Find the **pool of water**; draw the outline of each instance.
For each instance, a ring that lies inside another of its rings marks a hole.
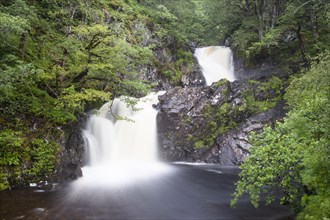
[[[171,164],[173,171],[154,178],[140,180],[123,186],[90,185],[77,187],[76,181],[70,184],[44,188],[33,187],[1,192],[1,219],[160,219],[224,219],[249,219],[253,220],[272,219],[293,219],[293,213],[285,207],[278,204],[273,204],[269,206],[260,205],[257,209],[252,206],[247,198],[243,198],[234,209],[230,207],[231,195],[234,191],[234,184],[238,178],[238,168],[232,167],[223,167],[216,165],[176,164]]]

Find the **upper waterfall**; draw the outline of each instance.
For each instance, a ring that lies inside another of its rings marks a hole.
[[[195,55],[201,68],[206,81],[207,86],[212,84],[212,83],[224,78],[228,79],[230,81],[235,81],[234,72],[233,55],[231,49],[227,47],[221,46],[211,46],[209,47],[197,48],[194,55]]]

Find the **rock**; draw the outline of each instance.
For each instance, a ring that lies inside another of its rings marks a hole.
[[[193,71],[186,74],[183,74],[181,78],[181,82],[184,87],[187,86],[204,86],[206,83],[205,79],[199,67],[195,64],[193,68]]]
[[[275,121],[280,119],[284,117],[285,113],[283,108],[284,106],[281,101],[277,106],[267,111],[250,117],[236,128],[231,130],[222,136],[218,137],[216,144],[216,146],[220,149],[221,153],[219,159],[219,163],[223,165],[237,165],[242,163],[249,154],[249,149],[250,145],[248,137],[249,133],[253,131],[257,133],[262,131],[263,127],[267,124],[267,125],[271,125],[275,123]]]
[[[86,122],[87,118],[85,117],[81,117],[76,121],[71,123],[65,126],[63,136],[60,141],[61,153],[59,159],[59,163],[56,168],[54,175],[54,182],[63,182],[76,179],[82,176],[82,172],[81,168],[85,163],[85,156],[84,141],[82,135],[82,131],[85,127]]]
[[[286,72],[278,68],[278,66],[271,60],[265,60],[258,62],[261,64],[250,67],[247,67],[243,61],[239,58],[235,56],[235,75],[236,79],[241,80],[255,79],[256,80],[263,78],[267,78],[275,75],[280,77],[281,78],[288,78],[289,76]]]
[[[202,161],[209,163],[219,163],[223,165],[239,165],[249,154],[249,148],[250,144],[248,138],[250,132],[260,132],[265,125],[272,125],[277,120],[282,118],[285,114],[283,102],[279,101],[281,97],[274,97],[272,93],[279,94],[269,89],[265,89],[265,85],[269,85],[271,78],[264,79],[259,82],[250,83],[243,80],[231,82],[225,80],[221,80],[209,86],[189,87],[177,87],[169,89],[165,94],[159,97],[157,121],[160,147],[160,155],[164,160],[171,161],[189,161],[191,162]],[[271,97],[264,102],[264,97]],[[267,106],[277,105],[273,107],[267,107]],[[263,93],[259,92],[262,88]]]

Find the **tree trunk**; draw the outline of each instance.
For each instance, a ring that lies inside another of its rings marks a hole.
[[[270,9],[269,5],[268,0],[264,0],[263,2],[262,11],[262,18],[264,25],[263,24],[265,32],[269,29],[270,25],[269,26],[270,22],[270,13],[269,9]]]
[[[260,2],[258,1],[260,0],[254,0],[254,10],[255,14],[257,17],[258,26],[259,40],[261,41],[263,38],[264,24],[262,16],[262,7]]]
[[[317,16],[315,12],[315,7],[316,6],[312,5],[310,11],[310,15],[312,28],[313,34],[315,38],[318,38],[317,21]]]
[[[278,7],[279,3],[278,5],[279,1],[277,0],[275,0],[273,3],[272,11],[271,20],[271,28],[274,28],[275,27],[278,16],[278,12],[279,6]]]
[[[27,32],[23,32],[21,35],[20,40],[19,48],[22,60],[24,60],[25,54],[26,44],[27,36]]]
[[[250,0],[245,0],[246,5],[246,9],[249,10],[250,8]]]
[[[304,67],[307,68],[309,67],[309,65],[308,61],[306,57],[306,54],[304,46],[303,37],[301,33],[301,27],[300,23],[298,23],[298,27],[296,31],[296,34],[299,41],[299,45],[301,53],[302,59],[304,63]]]
[[[80,81],[83,77],[87,75],[89,71],[87,67],[73,79],[73,82],[76,83]]]

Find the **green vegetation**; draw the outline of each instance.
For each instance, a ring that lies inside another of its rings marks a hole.
[[[156,68],[173,82],[178,83],[182,75],[180,69],[192,62],[184,48],[176,51],[175,47],[180,47],[186,42],[170,35],[177,18],[163,8],[147,9],[134,0],[65,0],[42,0],[38,1],[18,0],[11,1],[0,1],[0,112],[0,172],[0,189],[6,188],[13,184],[22,184],[32,181],[46,180],[47,175],[50,179],[59,161],[60,142],[63,142],[65,126],[77,120],[86,110],[98,107],[116,97],[124,95],[136,97],[145,95],[152,87],[152,82],[146,81],[145,70]],[[177,59],[161,61],[154,51],[158,48],[169,51],[163,56],[171,57],[173,52]],[[167,49],[168,44],[173,45],[171,50]],[[172,42],[167,42],[170,37]]]
[[[266,196],[268,203],[273,201],[273,191],[282,190],[282,203],[289,205],[299,212],[298,219],[330,219],[329,187],[330,171],[329,156],[329,80],[330,21],[330,5],[328,1],[303,1],[299,0],[283,1],[274,0],[268,1],[259,0],[245,1],[239,1],[189,0],[175,4],[171,1],[156,0],[156,4],[164,4],[182,23],[178,25],[178,30],[190,41],[196,42],[200,45],[221,44],[229,43],[236,56],[242,59],[247,66],[255,66],[265,61],[275,64],[289,74],[300,72],[304,72],[292,80],[287,91],[285,84],[275,77],[268,83],[261,83],[254,81],[249,81],[250,85],[243,95],[243,104],[235,108],[223,104],[219,112],[228,112],[223,109],[238,113],[244,112],[248,115],[264,111],[276,105],[281,100],[284,90],[290,112],[285,120],[277,124],[274,129],[268,128],[262,133],[251,137],[252,146],[249,159],[242,165],[242,172],[233,203],[244,193],[248,193],[253,204],[257,205],[260,199],[260,194]],[[196,140],[188,135],[188,141],[194,140],[196,148],[208,146],[213,135],[218,133],[223,124],[216,120],[207,127],[211,133],[201,140]],[[256,100],[255,93],[263,94],[267,90],[269,95]],[[205,115],[216,115],[215,111],[206,111]],[[152,2],[145,0],[143,2]]]
[[[276,106],[280,100],[282,100],[283,83],[281,79],[273,75],[268,81],[262,82],[251,80],[248,81],[249,85],[247,89],[243,93],[243,104],[238,107],[239,111],[246,111],[246,115],[250,115],[266,111],[271,108]],[[255,97],[258,96],[258,98]]]
[[[257,206],[261,196],[265,196],[268,204],[274,200],[274,193],[280,189],[282,195],[281,202],[295,208],[299,219],[330,219],[330,200],[329,183],[330,175],[329,128],[330,60],[329,56],[330,42],[330,3],[324,0],[292,0],[288,1],[266,0],[187,0],[181,1],[153,0],[0,0],[0,190],[8,188],[13,184],[24,184],[30,181],[40,181],[54,174],[65,134],[63,128],[76,120],[88,109],[92,109],[118,96],[144,96],[153,85],[145,75],[145,70],[156,70],[161,79],[173,85],[178,85],[183,74],[191,72],[193,61],[187,42],[195,43],[199,46],[230,44],[236,57],[241,58],[245,65],[252,67],[266,61],[276,65],[287,73],[297,73],[288,86],[276,76],[262,82],[250,80],[244,90],[239,104],[232,105],[223,100],[221,104],[204,108],[205,120],[211,121],[203,128],[193,125],[205,132],[201,140],[188,133],[186,140],[198,149],[212,145],[217,136],[236,126],[236,118],[243,118],[272,108],[285,96],[289,112],[286,118],[273,128],[266,128],[263,133],[251,136],[251,155],[243,165],[233,203],[245,193],[249,194],[253,204]],[[227,98],[229,89],[225,80],[217,83],[216,88],[222,87],[221,95]],[[128,104],[134,104],[134,100],[129,100]]]
[[[153,0],[140,0],[141,3],[151,8],[163,7],[167,9],[167,13],[172,13],[179,22],[176,24],[176,28],[182,37],[201,45],[224,45],[226,42],[230,44],[236,55],[244,60],[246,65],[254,66],[262,61],[267,60],[279,64],[284,68],[305,66],[309,66],[309,58],[313,57],[322,51],[330,49],[329,24],[330,19],[329,10],[329,2],[322,0],[314,0],[310,1],[294,0],[286,1],[272,0],[268,1],[260,0],[224,0],[220,1],[210,0],[195,0],[175,1]]]
[[[59,145],[53,141],[49,142],[44,138],[40,138],[36,137],[28,139],[23,137],[22,133],[11,130],[2,130],[0,133],[0,150],[1,180],[0,189],[5,189],[9,187],[9,182],[12,184],[20,185],[23,179],[34,182],[44,180],[45,176],[50,175],[54,172],[57,154],[59,153]]]
[[[290,110],[283,122],[278,122],[274,129],[270,128],[266,128],[263,133],[251,137],[252,148],[251,149],[251,155],[241,166],[242,170],[232,204],[236,203],[239,197],[246,193],[250,196],[253,205],[258,206],[261,196],[266,196],[267,204],[274,201],[276,189],[282,192],[281,203],[289,205],[299,212],[298,219],[329,219],[330,215],[330,187],[330,157],[330,135],[330,101],[330,58],[329,54],[321,54],[316,62],[312,63],[311,69],[294,78],[287,90],[285,97]]]

